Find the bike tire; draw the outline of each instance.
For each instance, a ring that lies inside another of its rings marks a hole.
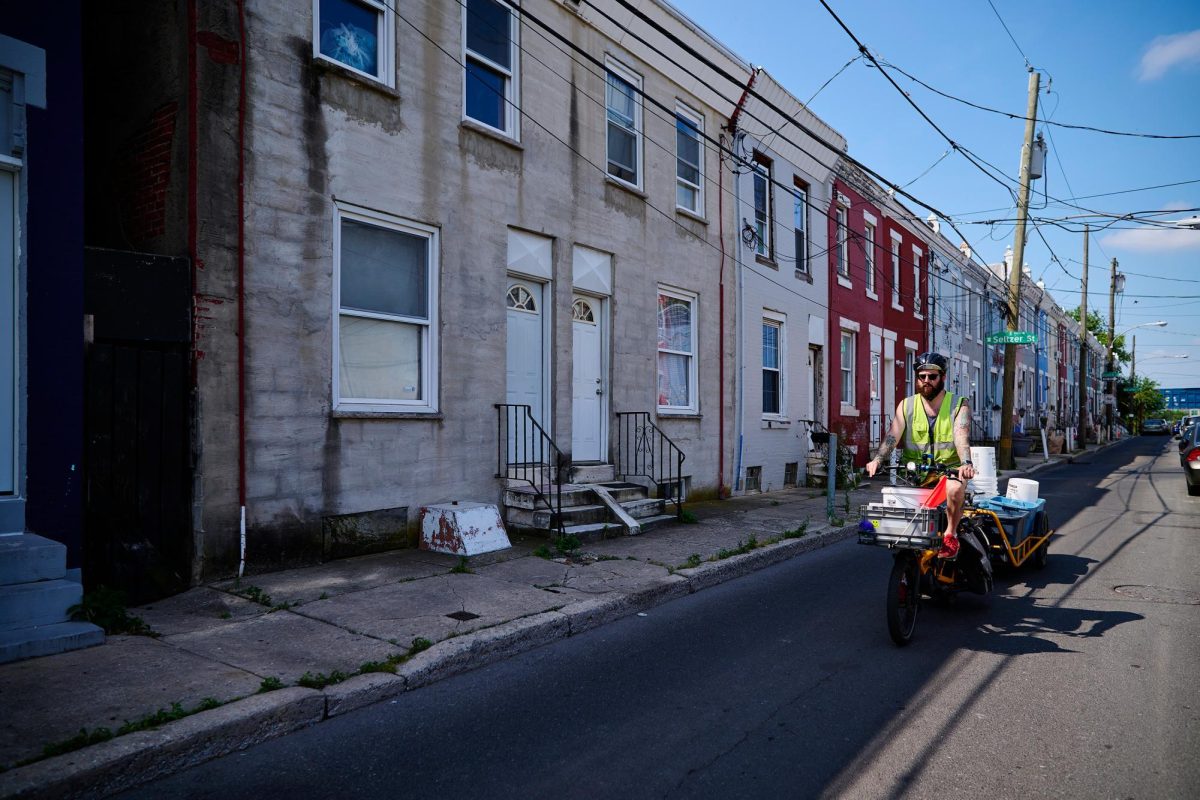
[[[910,643],[915,632],[920,605],[920,570],[917,558],[909,553],[895,558],[889,578],[887,594],[887,621],[889,633],[895,644],[902,647]]]

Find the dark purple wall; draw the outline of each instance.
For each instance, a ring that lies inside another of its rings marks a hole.
[[[80,2],[57,2],[52,13],[39,4],[13,4],[0,19],[0,33],[45,49],[47,69],[47,108],[27,108],[28,143],[24,161],[28,183],[27,208],[28,383],[27,408],[28,431],[26,524],[29,530],[68,545],[68,567],[80,566],[82,549],[83,297],[83,166],[82,26]]]

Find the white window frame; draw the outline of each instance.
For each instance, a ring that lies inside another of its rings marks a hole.
[[[864,247],[865,291],[867,296],[874,300],[878,300],[876,284],[876,263],[875,254],[877,243],[878,221],[874,216],[864,212]]]
[[[920,275],[921,271],[920,266],[925,252],[919,247],[913,244],[912,249],[913,264],[912,265],[914,281],[913,296],[913,314],[916,319],[924,319],[921,309],[923,300],[922,296]]]
[[[778,373],[778,410],[769,413],[764,407],[762,413],[763,418],[773,420],[786,418],[787,412],[787,399],[786,346],[785,342],[786,324],[786,316],[781,314],[764,309],[762,322],[763,328],[770,326],[777,329],[777,355],[778,367],[771,369],[764,363],[762,367],[764,380],[768,370]]]
[[[376,32],[378,52],[377,59],[380,74],[376,75],[360,70],[350,65],[322,53],[320,47],[320,0],[312,0],[312,34],[314,59],[329,63],[390,88],[395,88],[395,41],[396,19],[393,3],[389,3],[382,0],[354,0],[355,3],[375,10],[378,16]]]
[[[890,231],[891,246],[890,250],[892,283],[891,292],[891,301],[893,309],[900,311],[904,310],[901,300],[901,256],[902,238],[896,231]]]
[[[659,304],[657,298],[661,296],[683,301],[689,304],[691,312],[690,327],[690,353],[656,346],[655,369],[655,378],[657,383],[658,371],[658,353],[684,356],[688,358],[688,402],[687,406],[656,405],[659,415],[693,415],[698,413],[698,388],[697,384],[698,370],[697,366],[698,324],[698,295],[688,291],[660,285],[657,289],[655,309],[657,316]],[[655,391],[657,399],[657,385]]]
[[[333,408],[335,412],[396,413],[438,413],[438,335],[439,325],[438,286],[440,258],[440,231],[436,227],[339,201],[335,206],[333,245],[333,309],[332,378]],[[424,238],[428,241],[427,260],[427,319],[382,313],[342,310],[341,305],[341,254],[342,224],[348,220]],[[340,389],[340,318],[344,315],[392,321],[423,327],[420,346],[422,398],[411,400],[397,399],[343,398]]]
[[[705,206],[704,179],[705,173],[704,120],[703,115],[681,102],[677,102],[675,110],[676,114],[676,175],[677,181],[676,208],[698,216],[705,216]],[[698,146],[697,163],[694,165],[697,171],[697,181],[694,183],[679,175],[679,161],[683,160],[678,150],[678,123],[679,119],[694,128],[696,132],[695,139]],[[690,208],[678,202],[680,187],[695,190],[696,208]]]
[[[773,200],[774,180],[774,163],[772,159],[761,152],[755,151],[752,157],[752,187],[760,180],[764,182],[763,193],[765,208],[760,211],[766,219],[759,221],[760,210],[757,204],[757,191],[752,189],[752,196],[754,219],[754,227],[756,235],[755,246],[755,254],[769,260],[774,261],[774,204]]]
[[[849,236],[848,211],[846,207],[839,204],[836,208],[835,214],[836,270],[839,284],[849,288],[853,286],[850,277],[848,243]]]
[[[794,251],[795,268],[806,275],[810,274],[809,253],[809,236],[808,207],[809,187],[798,178],[794,176],[793,183],[793,211]]]
[[[839,399],[840,404],[843,408],[856,409],[855,401],[857,344],[858,332],[847,328],[841,328],[839,339],[839,369],[841,380]],[[843,357],[841,344],[849,337],[849,367]]]
[[[644,168],[643,145],[644,130],[643,121],[643,78],[610,56],[606,58],[605,92],[606,102],[605,128],[604,135],[606,154],[606,173],[609,178],[625,185],[641,190],[644,183]],[[608,129],[610,125],[618,124],[611,119],[612,111],[608,106],[607,95],[609,73],[633,87],[634,103],[634,118],[632,122],[632,129],[621,124],[621,129],[632,133],[634,137],[634,153],[636,180],[632,182],[613,174],[609,169],[610,161],[608,151]]]
[[[509,10],[509,44],[511,68],[506,68],[469,49],[468,44],[469,5],[468,0],[462,0],[462,28],[461,32],[463,73],[462,90],[462,119],[471,123],[499,133],[519,142],[520,124],[520,93],[519,70],[520,65],[519,16],[515,6],[506,0],[492,0]],[[465,64],[476,62],[504,76],[505,80],[504,105],[504,128],[497,128],[467,114],[467,70]]]

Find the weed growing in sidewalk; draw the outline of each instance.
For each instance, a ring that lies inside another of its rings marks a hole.
[[[270,676],[263,679],[257,692],[260,694],[285,688],[282,682],[278,677]]]
[[[408,653],[410,657],[428,649],[433,646],[433,642],[423,637],[418,637],[413,639],[410,647]]]
[[[793,530],[786,530],[781,534],[781,539],[794,539],[801,538],[807,534],[808,521],[806,520]]]
[[[449,570],[450,574],[474,574],[473,570],[469,568],[467,558],[465,557],[460,557],[458,563]]]
[[[273,605],[270,595],[266,593],[258,587],[254,585],[248,585],[243,589],[235,589],[233,593],[258,604],[269,607]]]
[[[553,554],[547,545],[543,544],[536,548],[532,553],[534,556],[548,560],[553,558]]]
[[[744,543],[739,539],[736,546],[731,549],[722,548],[712,557],[708,560],[713,561],[723,560],[733,556],[748,553],[761,546],[765,546],[766,543],[760,544],[756,536],[752,534]]]
[[[680,515],[680,522],[687,524],[696,524],[700,521],[694,512],[684,509]]]
[[[70,607],[67,612],[72,620],[92,623],[103,629],[106,634],[113,635],[125,634],[158,637],[158,633],[152,630],[140,617],[129,615],[126,608],[124,592],[104,586],[100,586],[82,597],[81,602]]]
[[[701,555],[694,553],[689,555],[687,559],[678,569],[697,568],[701,563]]]
[[[95,744],[110,740],[114,735],[108,727],[99,727],[89,731],[87,728],[81,728],[79,732],[70,738],[61,741],[48,744],[44,746],[41,756],[19,762],[14,766],[22,766],[36,761],[74,751]]]
[[[339,683],[348,679],[351,675],[338,670],[334,670],[327,675],[323,673],[318,673],[314,674],[306,671],[296,683],[300,686],[320,690],[327,686]]]
[[[555,539],[555,548],[560,554],[567,555],[577,550],[581,547],[582,543],[578,536],[574,534],[566,534]]]

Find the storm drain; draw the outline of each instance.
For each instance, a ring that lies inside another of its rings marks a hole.
[[[1137,599],[1157,603],[1200,605],[1200,593],[1184,590],[1164,587],[1141,585],[1120,585],[1114,587],[1114,591],[1120,594]]]
[[[447,617],[463,622],[479,618],[481,615],[470,612],[464,610],[451,613],[446,615]]]

